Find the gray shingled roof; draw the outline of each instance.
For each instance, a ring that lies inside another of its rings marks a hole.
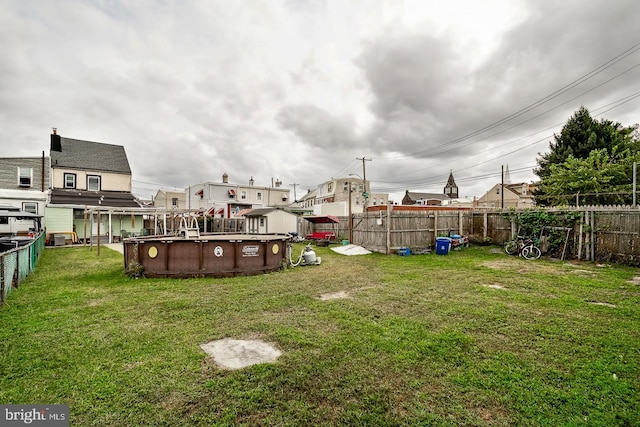
[[[409,192],[407,193],[410,198],[415,201],[422,199],[423,200],[446,200],[450,197],[446,195],[441,193],[423,193],[413,192]]]
[[[244,214],[245,217],[257,217],[266,215],[276,210],[276,208],[269,207],[271,208],[260,208],[252,209],[251,211]]]
[[[125,192],[103,192],[85,191],[66,189],[52,189],[50,197],[50,205],[75,205],[95,207],[125,207],[138,208],[142,206],[131,193]]]
[[[52,168],[59,167],[97,171],[101,171],[131,174],[131,171],[124,147],[117,145],[87,141],[61,137],[61,152],[51,150],[51,164]]]

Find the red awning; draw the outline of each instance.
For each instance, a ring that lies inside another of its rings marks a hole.
[[[224,214],[224,208],[218,208],[212,207],[207,211],[207,215],[212,216],[216,214]]]
[[[314,216],[302,217],[305,219],[315,224],[318,223],[339,223],[339,219],[337,217],[328,215],[329,216]]]
[[[231,197],[235,197],[236,193],[234,189],[230,189],[229,188],[228,193]]]
[[[202,188],[200,191],[199,189],[199,191],[194,194],[201,197],[203,197],[204,192]]]

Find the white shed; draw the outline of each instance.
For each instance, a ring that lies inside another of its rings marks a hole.
[[[298,216],[284,210],[275,208],[258,208],[244,214],[246,219],[245,224],[247,233],[252,234],[283,233],[288,233],[297,232],[298,226]]]

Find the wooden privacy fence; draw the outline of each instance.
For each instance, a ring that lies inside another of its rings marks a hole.
[[[373,251],[391,253],[404,246],[416,251],[426,248],[434,248],[436,237],[454,234],[469,236],[473,242],[489,242],[500,246],[523,231],[518,219],[520,215],[530,211],[473,209],[429,210],[402,210],[389,207],[390,209],[353,215],[353,237],[352,242]],[[535,209],[534,212],[546,212],[553,219],[537,228],[534,235],[524,236],[546,241],[547,254],[558,258],[613,262],[640,266],[640,209],[625,207],[603,207],[599,206],[565,209],[573,219],[571,225],[562,224],[552,217],[563,218],[563,209]],[[338,228],[338,240],[349,240],[349,217],[340,217]],[[335,231],[335,226],[316,224],[315,231],[322,231],[328,227]],[[556,251],[548,245],[550,240],[560,246]],[[306,227],[301,230],[303,235],[310,230]]]
[[[26,278],[31,273],[35,270],[36,264],[45,246],[46,233],[41,233],[34,241],[24,246],[1,253],[0,254],[0,303],[5,303],[9,295],[13,289],[18,287]]]

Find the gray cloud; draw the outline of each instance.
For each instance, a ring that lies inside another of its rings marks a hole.
[[[637,91],[640,67],[612,79],[640,62],[638,52],[561,96],[493,128],[481,130],[544,97],[638,43],[636,21],[640,8],[638,1],[516,1],[481,14],[476,2],[466,3],[472,16],[463,7],[450,16],[437,14],[450,3],[356,2],[319,1],[235,2],[188,0],[180,2],[78,2],[74,1],[38,2],[7,0],[0,10],[0,42],[4,48],[0,69],[0,118],[11,143],[0,143],[0,156],[38,155],[48,148],[48,131],[55,125],[63,136],[125,145],[138,188],[151,193],[154,185],[183,186],[202,181],[219,180],[224,172],[239,183],[254,177],[257,185],[269,185],[274,178],[311,188],[332,176],[363,172],[356,157],[369,156],[367,175],[378,188],[439,190],[451,169],[463,183],[462,194],[479,196],[496,181],[501,165],[509,163],[512,171],[535,162],[536,152],[547,150],[547,138],[583,104],[592,110]],[[637,100],[605,113],[605,117],[627,124],[637,123]],[[493,19],[509,12],[511,21]],[[482,34],[499,26],[492,38]]]

